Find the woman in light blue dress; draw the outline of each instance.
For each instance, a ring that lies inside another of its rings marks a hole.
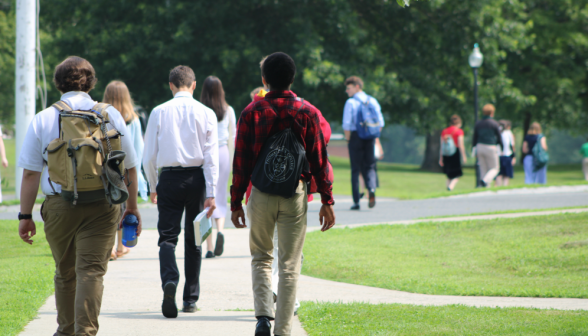
[[[127,127],[127,132],[124,136],[129,137],[133,142],[136,155],[140,158],[143,158],[144,143],[140,121],[134,109],[134,105],[129,92],[128,88],[124,82],[120,81],[111,81],[107,86],[104,93],[103,102],[110,104],[120,112],[126,123]],[[114,260],[128,253],[129,249],[122,244],[122,230],[118,230],[118,241],[113,248],[110,259]],[[147,189],[147,183],[140,168],[137,172],[139,196],[146,201],[148,200]]]

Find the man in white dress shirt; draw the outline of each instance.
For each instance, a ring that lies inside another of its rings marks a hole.
[[[178,66],[171,70],[169,77],[169,85],[173,95],[173,99],[153,109],[149,119],[146,131],[143,164],[151,190],[151,202],[157,204],[159,215],[158,223],[160,271],[164,295],[162,306],[162,312],[165,317],[176,318],[178,313],[175,298],[176,288],[179,281],[179,272],[175,258],[175,249],[181,229],[181,219],[185,209],[185,273],[186,281],[183,294],[183,312],[195,312],[200,292],[199,279],[202,255],[201,246],[196,246],[193,222],[198,213],[209,207],[207,215],[209,219],[215,208],[215,192],[218,176],[218,152],[217,117],[213,111],[193,98],[193,93],[196,87],[195,75],[192,69],[187,66]],[[157,175],[160,168],[162,173]]]

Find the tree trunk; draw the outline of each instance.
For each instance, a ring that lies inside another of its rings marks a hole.
[[[442,172],[442,168],[439,164],[440,154],[440,147],[441,145],[440,140],[441,130],[437,130],[431,132],[427,134],[426,139],[426,145],[423,162],[422,161],[421,169],[433,172]]]

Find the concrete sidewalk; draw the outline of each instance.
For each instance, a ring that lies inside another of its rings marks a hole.
[[[126,256],[110,263],[104,284],[105,288],[99,321],[100,325],[99,335],[123,335],[127,336],[174,335],[178,336],[189,335],[215,336],[222,335],[253,335],[255,327],[251,273],[251,259],[248,246],[248,230],[234,230],[226,230],[225,252],[221,258],[203,259],[201,275],[201,297],[197,303],[199,312],[190,314],[180,313],[176,319],[166,319],[161,313],[162,292],[159,273],[158,234],[157,230],[144,230],[139,240],[138,245]],[[39,316],[29,324],[21,335],[32,336],[42,336],[51,335],[57,327],[54,297],[52,294],[39,311]],[[182,233],[176,252],[178,266],[182,275],[175,298],[180,309],[182,304],[184,248]],[[292,335],[306,335],[296,317]]]
[[[156,230],[145,230],[139,240],[139,244],[126,256],[110,263],[108,272],[105,278],[105,289],[100,320],[100,335],[140,335],[145,336],[170,334],[179,335],[252,335],[255,327],[251,282],[250,259],[248,241],[249,230],[227,229],[225,233],[226,242],[224,255],[220,258],[203,259],[201,278],[201,297],[198,303],[199,312],[192,314],[180,313],[177,319],[165,319],[160,310],[162,295],[159,272],[158,248],[157,244],[158,234]],[[549,308],[565,310],[588,310],[588,299],[497,297],[434,295],[418,294],[336,282],[301,276],[299,283],[298,296],[300,301],[395,303],[423,305],[436,305],[459,304],[480,307],[516,307]],[[21,335],[30,336],[50,335],[56,328],[56,313],[54,299],[52,295],[39,311],[39,316],[29,324]],[[434,219],[425,221],[463,220],[529,216],[566,212],[580,212],[588,209],[565,210],[499,215],[476,216]],[[183,236],[176,251],[179,269],[183,270]],[[307,335],[296,317],[292,335]],[[177,291],[177,304],[182,304],[181,290]],[[420,221],[397,222],[392,224],[412,224]],[[179,289],[183,288],[183,279],[180,280]]]

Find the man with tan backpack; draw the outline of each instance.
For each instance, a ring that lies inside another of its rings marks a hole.
[[[19,216],[19,236],[27,243],[32,244],[37,229],[31,215],[40,184],[46,198],[41,210],[45,233],[56,264],[55,280],[55,292],[58,328],[55,335],[95,335],[98,331],[98,319],[103,291],[103,277],[121,218],[131,213],[139,219],[137,235],[141,234],[141,219],[137,206],[137,169],[141,161],[135,155],[130,138],[123,136],[126,132],[125,122],[118,111],[110,105],[97,103],[87,94],[96,84],[95,70],[88,61],[80,57],[70,56],[55,68],[54,82],[58,90],[63,93],[60,101],[37,114],[29,126],[18,161],[18,166],[24,168],[21,191],[21,212]],[[121,204],[126,203],[125,213],[121,215]]]

